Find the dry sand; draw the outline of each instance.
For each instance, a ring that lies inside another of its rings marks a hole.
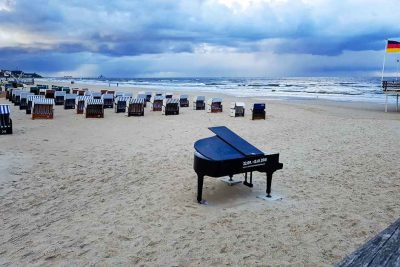
[[[80,265],[209,266],[330,266],[383,229],[400,216],[400,113],[383,113],[383,106],[321,101],[267,101],[267,120],[251,121],[249,112],[245,118],[230,118],[228,107],[233,98],[223,95],[225,108],[223,114],[211,114],[182,107],[180,116],[164,116],[147,108],[144,117],[127,117],[107,108],[104,119],[86,119],[72,111],[55,106],[55,120],[31,120],[25,112],[13,107],[14,135],[0,137],[0,265],[13,266],[29,265],[62,266]],[[265,202],[255,197],[265,191],[265,176],[259,173],[254,176],[255,186],[251,189],[242,185],[230,187],[215,178],[205,177],[204,196],[210,205],[200,205],[195,201],[197,181],[193,166],[193,142],[213,135],[206,127],[225,125],[261,149],[278,151],[284,168],[273,175],[272,194],[283,197],[281,201]],[[255,99],[245,98],[247,106]],[[0,103],[10,103],[1,98]]]

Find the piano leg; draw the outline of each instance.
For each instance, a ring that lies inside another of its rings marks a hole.
[[[202,204],[203,200],[202,202],[202,192],[203,186],[204,176],[199,176],[198,174],[198,186],[197,199],[198,203]]]
[[[272,177],[272,173],[267,172],[267,184],[266,193],[268,198],[272,197],[271,196],[271,189]]]
[[[245,182],[244,180],[243,184],[249,187],[253,187],[252,180],[252,172],[250,172],[250,182],[251,183],[247,182],[247,171],[245,174]]]

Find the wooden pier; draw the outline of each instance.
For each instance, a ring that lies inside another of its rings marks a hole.
[[[337,267],[360,266],[368,267],[379,266],[400,266],[400,217],[396,222],[391,225],[350,255],[346,257],[343,261],[336,265]]]

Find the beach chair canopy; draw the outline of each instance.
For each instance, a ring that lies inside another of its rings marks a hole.
[[[92,96],[95,97],[100,97],[103,95],[99,92],[92,92]]]
[[[126,97],[133,97],[133,93],[124,93],[123,96]]]
[[[26,99],[29,97],[27,96],[34,95],[33,93],[25,92],[21,92],[20,97],[22,99]]]
[[[90,98],[86,100],[85,103],[85,108],[89,105],[103,105],[104,103],[103,99],[96,99]]]
[[[27,97],[27,101],[32,101],[37,98],[45,98],[45,96],[43,95],[30,95]]]
[[[103,94],[102,97],[102,99],[113,99],[114,97],[114,95],[112,94]]]
[[[12,96],[18,96],[24,91],[20,90],[13,90],[12,92]]]
[[[79,101],[84,101],[87,102],[85,101],[92,98],[92,96],[77,96],[76,99],[76,103],[77,105]]]
[[[205,96],[197,96],[195,99],[195,101],[205,101]]]
[[[120,96],[116,98],[115,99],[115,103],[117,104],[119,102],[129,102],[129,101],[131,98],[132,97]]]
[[[163,100],[163,104],[164,106],[168,104],[179,104],[179,99],[166,98],[164,99]]]
[[[75,94],[66,94],[65,97],[65,99],[74,99],[74,101],[77,97],[77,95]]]
[[[115,95],[115,97],[123,96],[124,94],[124,92],[116,92]]]
[[[39,91],[39,92],[44,93],[49,89],[45,88],[41,88]]]
[[[148,96],[152,96],[152,92],[145,92],[146,98]]]
[[[254,103],[253,108],[253,110],[264,110],[265,108],[265,103]]]
[[[145,99],[146,98],[146,94],[143,93],[139,93],[137,96],[137,98],[141,98]]]
[[[222,98],[212,98],[210,102],[213,103],[221,103],[222,102]]]
[[[34,98],[32,102],[32,106],[37,105],[54,105],[54,99],[46,98]]]
[[[188,95],[180,95],[180,99],[183,100],[184,100],[188,99]]]
[[[160,101],[164,100],[164,96],[162,95],[155,95],[153,101]]]
[[[131,98],[129,101],[130,104],[143,104],[145,101],[145,99],[143,98]]]
[[[60,96],[64,96],[65,98],[66,92],[64,91],[56,91],[55,93],[55,97]]]
[[[0,104],[0,115],[10,114],[10,105],[8,105]]]
[[[231,102],[231,108],[240,107],[244,108],[245,107],[245,103],[243,102]]]

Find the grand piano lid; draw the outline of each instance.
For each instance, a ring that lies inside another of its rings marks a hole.
[[[203,156],[211,160],[220,161],[224,160],[237,159],[244,158],[244,155],[228,144],[218,137],[216,136],[207,138],[201,139],[195,142],[194,146],[195,150]]]
[[[233,147],[245,156],[253,156],[264,155],[264,153],[255,147],[239,136],[226,127],[224,126],[219,126],[217,127],[210,127],[209,129],[214,133],[220,138],[231,146]]]
[[[222,126],[218,127],[214,127],[208,128],[218,136],[202,139],[196,142],[194,146],[197,152],[210,159],[215,160],[223,160],[236,159],[254,156],[264,155],[264,153],[237,135],[226,127]]]

